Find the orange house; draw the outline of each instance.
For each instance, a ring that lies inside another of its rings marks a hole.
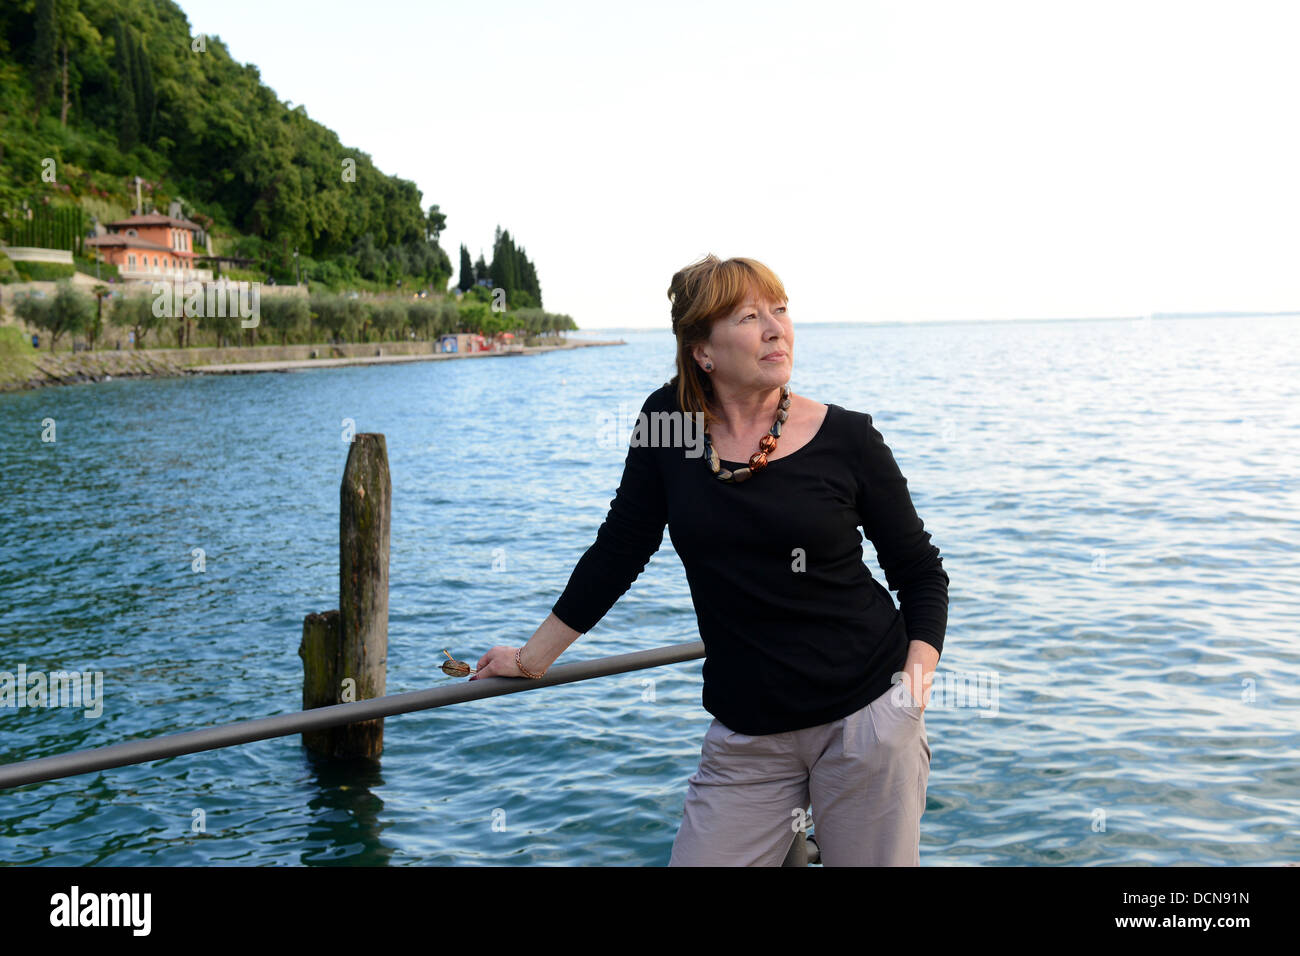
[[[122,279],[178,279],[183,280],[212,279],[211,270],[194,270],[193,238],[202,228],[193,222],[156,213],[130,216],[132,217],[105,224],[109,234],[88,238],[84,245],[97,249],[108,263],[116,265]]]

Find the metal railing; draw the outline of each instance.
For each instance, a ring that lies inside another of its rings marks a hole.
[[[541,679],[490,677],[472,681],[464,680],[438,687],[195,730],[137,740],[92,749],[0,765],[0,790],[165,758],[223,748],[261,740],[498,696],[704,658],[705,650],[702,640],[551,667]],[[798,831],[782,866],[802,866],[820,861],[820,850],[812,837]]]
[[[470,681],[462,679],[444,686],[323,707],[218,726],[124,742],[103,747],[0,765],[0,790],[127,765],[232,746],[260,740],[498,696],[703,658],[706,654],[702,640],[551,667],[541,679],[490,677]]]

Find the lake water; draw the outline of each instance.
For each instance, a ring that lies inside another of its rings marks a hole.
[[[961,701],[938,686],[925,718],[933,755],[921,847],[922,865],[1272,864],[1300,860],[1300,362],[1295,317],[796,327],[794,391],[870,414],[893,450],[951,578],[950,615],[939,675],[983,685],[995,697]],[[625,449],[599,440],[603,417],[631,414],[673,371],[669,332],[625,332],[628,345],[531,356],[272,374],[98,383],[0,396],[0,669],[103,671],[103,715],[91,720],[75,709],[0,708],[0,761],[8,762],[300,709],[302,617],[337,606],[339,484],[346,455],[342,419],[386,436],[393,482],[388,693],[444,684],[442,647],[472,663],[493,644],[522,644],[544,618],[601,523],[618,482]],[[701,661],[387,719],[382,765],[363,776],[310,762],[295,736],[0,791],[0,862],[61,865],[666,864],[709,715],[701,706]],[[661,550],[612,612],[559,659],[561,663],[698,639],[685,576],[666,532]],[[45,418],[55,419],[56,442],[40,440]],[[868,542],[868,568],[883,581]]]

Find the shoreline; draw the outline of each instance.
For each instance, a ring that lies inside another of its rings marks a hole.
[[[251,374],[414,362],[529,355],[597,346],[626,345],[624,340],[568,340],[552,345],[520,346],[505,350],[451,353],[434,352],[435,342],[410,343],[402,342],[362,344],[235,348],[97,350],[72,353],[33,353],[25,358],[31,367],[7,378],[0,377],[0,394],[28,391],[51,386],[95,383],[120,379],[167,378],[195,375]],[[254,352],[282,353],[270,359],[249,358],[243,362],[229,359]],[[296,352],[309,356],[326,355],[330,357],[292,357]]]

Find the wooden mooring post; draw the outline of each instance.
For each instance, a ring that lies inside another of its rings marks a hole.
[[[339,609],[305,616],[299,653],[304,665],[303,710],[385,696],[386,674],[391,496],[391,481],[384,434],[357,433],[350,447],[340,489],[340,586]],[[336,758],[379,757],[383,748],[383,717],[301,734],[304,746],[316,753]]]

